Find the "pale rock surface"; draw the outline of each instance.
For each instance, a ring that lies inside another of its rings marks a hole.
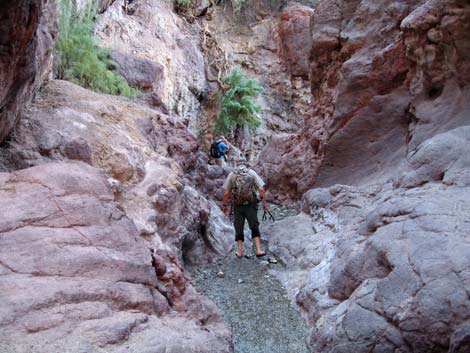
[[[145,240],[140,236],[133,223],[115,203],[112,189],[103,173],[82,162],[69,163],[49,163],[12,173],[0,173],[0,204],[3,214],[0,224],[0,312],[0,350],[5,353],[66,351],[71,352],[126,352],[131,344],[142,352],[168,351],[172,349],[183,349],[188,352],[230,352],[230,335],[216,313],[214,306],[199,296],[189,284],[185,284],[185,293],[180,293],[187,304],[181,307],[170,283],[176,275],[157,274],[157,267],[152,264],[152,255]],[[187,316],[177,315],[172,309],[187,311]],[[174,268],[169,267],[166,272],[176,273]],[[204,345],[211,341],[212,347]]]
[[[195,129],[201,107],[201,102],[206,92],[206,82],[203,57],[198,45],[199,41],[199,34],[196,27],[190,25],[174,13],[171,1],[148,0],[144,1],[136,1],[132,4],[133,12],[127,12],[123,0],[117,0],[102,14],[98,17],[95,29],[96,36],[101,44],[119,54],[113,54],[114,58],[119,55],[121,64],[119,69],[130,83],[135,83],[137,77],[144,77],[144,81],[150,81],[144,85],[147,92],[146,99],[150,101],[152,105],[161,107],[165,112],[176,115],[182,119],[189,119],[191,129]]]
[[[182,258],[184,250],[200,246],[204,249],[227,252],[232,234],[226,230],[226,219],[211,206],[205,196],[191,186],[191,179],[204,180],[206,173],[195,166],[207,164],[198,160],[198,145],[194,136],[187,129],[186,125],[153,109],[132,103],[128,99],[104,95],[92,92],[65,81],[52,81],[43,88],[32,107],[15,131],[9,149],[11,168],[26,167],[56,160],[81,160],[105,171],[112,182],[116,198],[127,214],[135,223],[139,232],[149,240],[154,249],[171,246]],[[211,245],[211,239],[219,239],[225,246]],[[215,175],[221,183],[225,174],[223,170]],[[207,242],[200,242],[198,237],[203,237]],[[220,226],[209,227],[209,223]]]

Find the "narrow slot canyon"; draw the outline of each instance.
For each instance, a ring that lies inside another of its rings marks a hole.
[[[57,0],[4,0],[0,6],[0,353],[470,353],[470,36],[470,1],[464,0]],[[252,234],[254,214],[245,215],[243,248],[236,248],[240,231],[236,218],[256,204],[263,255],[258,257]],[[247,194],[241,197],[242,182],[249,182]],[[223,150],[213,152],[222,140]]]

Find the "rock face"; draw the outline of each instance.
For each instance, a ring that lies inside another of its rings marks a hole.
[[[312,352],[456,352],[469,350],[468,342],[461,338],[469,333],[470,307],[468,294],[470,289],[470,256],[466,246],[470,234],[469,221],[469,180],[465,172],[469,166],[468,152],[469,126],[438,135],[418,147],[417,156],[404,165],[405,175],[398,175],[392,184],[357,187],[338,185],[310,190],[303,198],[303,214],[274,224],[266,234],[271,240],[270,247],[287,265],[287,272],[279,273],[279,277],[286,285],[312,327],[310,345]],[[449,141],[453,141],[451,151],[440,153],[438,158],[430,145],[444,152]],[[424,162],[430,160],[438,161],[431,164]],[[410,187],[417,182],[421,187]],[[408,183],[410,176],[414,182]]]
[[[357,184],[379,179],[385,181],[392,174],[397,163],[406,157],[407,152],[435,134],[468,123],[468,48],[469,42],[464,33],[468,32],[468,3],[428,1],[422,4],[416,1],[396,2],[387,0],[378,7],[366,1],[340,2],[319,1],[311,20],[311,54],[310,77],[314,110],[305,121],[305,129],[293,136],[277,136],[262,154],[259,168],[271,184],[275,183],[279,199],[286,199],[293,190],[299,196],[313,185],[326,186],[339,182]],[[276,159],[279,150],[284,151],[280,164]],[[383,11],[383,7],[394,10]],[[367,22],[364,18],[374,19]]]
[[[95,93],[65,81],[50,81],[38,94],[34,103],[19,123],[9,142],[5,167],[10,170],[28,168],[20,172],[2,174],[5,210],[3,221],[6,225],[0,231],[0,239],[7,241],[2,248],[0,263],[4,264],[6,273],[22,272],[28,279],[10,287],[10,278],[5,277],[5,297],[20,307],[25,306],[14,298],[15,289],[40,294],[52,303],[50,311],[44,314],[45,325],[31,331],[15,330],[10,321],[17,313],[7,313],[4,325],[9,325],[15,334],[7,341],[4,352],[14,348],[29,353],[24,343],[34,345],[36,338],[50,342],[50,337],[61,336],[70,321],[78,332],[67,338],[60,338],[55,347],[75,346],[77,351],[118,352],[124,344],[143,351],[154,346],[162,351],[171,349],[190,352],[211,351],[206,342],[211,342],[223,352],[230,352],[230,337],[212,304],[196,292],[183,268],[185,262],[197,263],[206,262],[227,251],[232,244],[233,230],[216,205],[195,189],[191,181],[198,162],[198,143],[185,124],[150,108],[133,103],[127,99]],[[18,236],[9,238],[10,232],[24,226],[28,231],[25,236],[32,237],[45,248],[36,249],[38,260],[28,258],[29,251],[22,248]],[[24,308],[27,316],[41,317],[37,310],[46,304]],[[109,278],[110,284],[99,282],[94,273]],[[85,270],[99,283],[87,284]],[[44,343],[36,352],[50,351],[53,347]],[[183,344],[178,332],[184,332],[191,340]],[[88,244],[84,236],[97,237],[96,243]],[[40,283],[30,286],[30,277],[37,277]],[[95,305],[102,307],[97,317],[93,316]],[[61,309],[63,305],[72,305],[70,316],[65,309]],[[62,239],[69,231],[61,228],[70,228],[71,238]],[[126,281],[131,282],[130,288],[120,289]],[[70,273],[81,277],[69,280]],[[90,349],[84,342],[95,342]],[[49,325],[52,316],[58,323]],[[214,328],[202,327],[206,322]],[[83,319],[77,311],[86,313]],[[45,256],[55,252],[57,257]],[[84,244],[82,249],[75,242]]]
[[[247,155],[248,159],[254,163],[274,133],[286,133],[296,131],[303,120],[304,115],[310,107],[310,96],[308,80],[302,79],[295,70],[289,68],[289,60],[294,61],[301,56],[305,63],[305,58],[301,55],[286,60],[281,53],[289,51],[286,44],[292,37],[290,30],[291,25],[298,20],[287,17],[282,19],[278,18],[284,2],[279,0],[253,2],[242,7],[240,13],[234,13],[223,4],[214,8],[211,13],[210,20],[202,21],[203,29],[203,43],[205,43],[205,53],[208,81],[218,89],[217,77],[227,75],[233,66],[240,66],[247,75],[258,80],[264,91],[256,103],[260,105],[261,109],[258,117],[263,121],[263,125],[252,133],[247,129],[242,131],[236,136],[232,136],[228,139],[240,148],[243,156]],[[212,122],[216,113],[215,108],[207,104],[204,114],[208,126],[203,126],[202,130],[212,133]],[[304,7],[301,11],[310,12],[310,8]],[[207,136],[205,140],[209,141],[213,136]],[[305,20],[303,15],[301,22]]]
[[[297,3],[290,3],[283,11],[280,17],[279,32],[281,47],[281,51],[282,55],[286,61],[293,76],[300,76],[308,79],[310,68],[310,51],[312,38],[311,38],[309,25],[310,19],[314,12],[312,8],[307,7]]]
[[[202,101],[206,92],[206,82],[203,57],[198,45],[199,41],[199,34],[196,27],[190,25],[172,11],[172,2],[156,0],[149,1],[136,1],[127,7],[127,2],[121,1],[115,1],[97,20],[95,32],[102,45],[114,51],[112,57],[117,63],[118,69],[131,85],[135,84],[145,90],[144,96],[152,105],[160,107],[165,112],[190,121],[190,127],[194,132],[197,125]],[[132,11],[127,10],[132,6]]]
[[[1,334],[0,345],[2,352],[42,352],[68,349],[72,352],[121,352],[128,349],[121,345],[137,341],[141,352],[150,349],[161,351],[169,349],[192,352],[211,352],[208,342],[222,352],[228,352],[228,333],[223,327],[212,305],[204,301],[184,279],[181,270],[174,265],[162,270],[152,263],[152,254],[132,222],[116,204],[111,186],[100,171],[84,163],[50,163],[12,173],[0,173],[0,202],[3,212],[0,228],[0,240]],[[194,319],[171,316],[172,309],[187,311]],[[180,330],[171,329],[176,324]]]
[[[309,343],[312,352],[461,352],[469,350],[470,294],[470,253],[466,247],[470,233],[469,222],[469,142],[470,137],[468,59],[470,7],[469,2],[413,1],[385,1],[380,4],[364,1],[319,1],[311,21],[312,55],[310,78],[315,107],[314,114],[306,120],[304,131],[295,135],[282,135],[272,140],[265,153],[268,162],[261,161],[260,167],[269,179],[272,172],[279,199],[285,198],[288,192],[302,194],[302,214],[273,225],[269,233],[271,249],[287,264],[287,272],[278,274],[313,328]],[[311,184],[319,187],[304,193]]]
[[[210,222],[220,223],[212,219],[216,213],[212,212],[210,204],[206,197],[198,192],[190,181],[201,173],[195,169],[199,164],[197,155],[198,145],[194,135],[189,132],[185,124],[152,109],[132,103],[127,99],[99,94],[86,90],[68,82],[56,80],[45,86],[13,135],[9,150],[10,169],[23,168],[57,160],[80,160],[101,169],[111,178],[117,199],[127,214],[135,223],[141,235],[149,239],[152,248],[159,249],[165,243],[177,251],[180,257],[185,256],[181,249],[190,249],[194,246],[207,246],[197,240],[201,236],[207,240],[215,236],[211,231],[217,232],[217,237],[224,245],[215,251],[227,251],[232,239],[232,233],[209,227]],[[224,218],[218,212],[216,218]],[[193,170],[196,176],[190,175]],[[209,255],[205,260],[211,260]]]
[[[310,20],[313,13],[312,8],[296,3],[290,3],[282,12],[276,30],[278,35],[279,55],[282,65],[279,70],[285,72],[289,75],[289,83],[281,83],[277,87],[281,89],[281,94],[288,102],[292,110],[284,115],[278,115],[288,121],[286,115],[295,120],[294,128],[288,129],[280,128],[276,118],[268,118],[274,131],[265,148],[261,153],[256,168],[259,173],[264,176],[268,189],[271,188],[270,197],[274,195],[277,200],[285,200],[300,194],[311,186],[311,171],[318,169],[321,161],[319,150],[320,142],[324,140],[324,133],[321,124],[311,127],[301,124],[312,115],[312,107],[309,78],[310,64],[310,51],[312,40],[309,27]],[[306,127],[312,132],[307,143],[296,131],[301,128],[302,132]],[[292,91],[286,91],[288,86]]]
[[[7,0],[2,3],[0,10],[0,127],[0,142],[4,140],[18,120],[24,106],[30,103],[33,97],[50,65],[52,49],[58,29],[56,10],[56,5],[54,1],[38,0],[25,0],[19,1]]]

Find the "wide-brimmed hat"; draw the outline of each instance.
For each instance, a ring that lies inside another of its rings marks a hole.
[[[239,164],[237,167],[236,172],[237,174],[244,175],[248,174],[248,167],[244,164]]]

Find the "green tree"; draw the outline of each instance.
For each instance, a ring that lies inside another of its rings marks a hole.
[[[100,92],[117,95],[132,96],[136,94],[138,90],[130,87],[125,79],[121,76],[110,70],[112,63],[108,58],[110,53],[106,50],[97,46],[95,41],[92,36],[93,24],[96,13],[96,9],[93,3],[85,10],[78,15],[72,0],[60,0],[59,4],[60,18],[60,26],[58,39],[56,45],[60,58],[59,78],[71,81],[80,85],[91,89]]]
[[[257,80],[248,77],[238,66],[231,70],[229,75],[222,78],[222,83],[227,86],[220,100],[220,111],[215,120],[215,129],[222,133],[229,133],[234,128],[238,128],[246,126],[251,129],[255,129],[261,125],[261,120],[257,118],[256,114],[260,111],[260,106],[253,102],[259,95],[262,89]]]

